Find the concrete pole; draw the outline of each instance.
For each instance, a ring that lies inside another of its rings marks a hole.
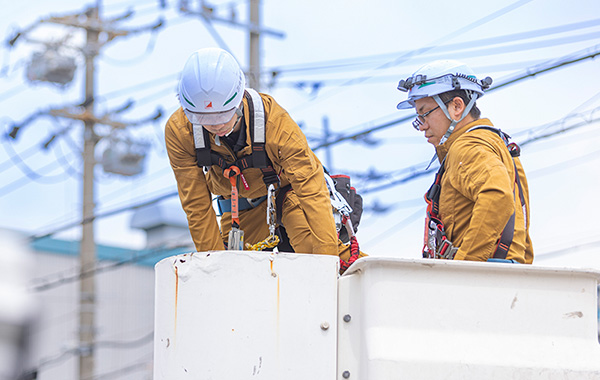
[[[91,117],[85,123],[83,138],[84,142],[83,159],[83,194],[82,198],[83,219],[80,255],[80,269],[82,277],[80,284],[80,304],[79,337],[80,352],[79,361],[79,380],[88,379],[94,377],[95,308],[95,275],[85,275],[85,272],[93,268],[96,262],[96,253],[93,217],[95,208],[94,185],[94,177],[96,136],[94,132],[94,122]],[[87,29],[87,34],[85,54],[85,113],[89,116],[94,115],[95,75],[94,60],[98,53],[98,38],[99,34],[97,30]],[[100,0],[97,0],[96,7],[89,10],[88,16],[91,20],[91,24],[99,24]]]
[[[249,70],[248,75],[249,87],[253,88],[258,91],[260,91],[261,84],[260,83],[260,34],[259,30],[260,24],[260,0],[250,0],[250,22],[253,27],[250,29],[249,40]]]

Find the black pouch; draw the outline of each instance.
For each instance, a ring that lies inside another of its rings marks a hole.
[[[355,188],[351,186],[351,180],[349,176],[345,175],[331,175],[331,177],[334,181],[336,190],[342,195],[348,204],[353,210],[350,217],[355,234],[357,232],[363,210],[363,201],[361,196],[357,193]],[[348,243],[350,238],[345,226],[343,226],[340,231],[340,240],[345,243]]]

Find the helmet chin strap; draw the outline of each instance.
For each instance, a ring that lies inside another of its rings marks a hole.
[[[471,99],[462,114],[459,120],[455,120],[451,117],[445,104],[441,99],[439,95],[434,95],[433,98],[440,107],[445,115],[451,122],[451,123],[447,131],[441,139],[439,145],[443,144],[449,137],[454,130],[457,124],[461,121],[467,116],[474,105],[479,95],[474,91],[471,95]]]
[[[232,128],[229,132],[225,134],[225,137],[227,137],[233,132],[235,128],[238,124],[243,116],[243,103],[236,109],[235,113],[238,117]]]

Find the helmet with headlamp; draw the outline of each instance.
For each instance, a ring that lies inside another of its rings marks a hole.
[[[492,83],[492,79],[489,77],[479,80],[471,68],[461,62],[453,60],[438,60],[423,66],[419,69],[410,77],[399,82],[398,89],[408,93],[408,99],[399,103],[397,109],[407,109],[415,107],[415,101],[428,97],[432,97],[442,110],[451,123],[446,133],[441,139],[440,144],[446,141],[456,125],[469,114],[477,99],[484,95],[484,91],[488,89]],[[455,90],[464,90],[470,99],[460,119],[456,120],[452,119],[444,103],[438,95]]]

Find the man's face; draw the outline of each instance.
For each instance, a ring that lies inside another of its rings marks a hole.
[[[437,146],[449,127],[451,122],[440,108],[434,109],[439,106],[431,96],[426,98],[420,99],[415,101],[415,109],[418,115],[422,115],[432,110],[434,110],[425,117],[420,119],[422,123],[419,127],[419,130],[424,132],[424,134],[430,144]]]
[[[236,124],[239,119],[238,115],[234,114],[232,118],[227,123],[214,125],[203,125],[204,128],[211,133],[222,137],[231,132],[234,128]]]

